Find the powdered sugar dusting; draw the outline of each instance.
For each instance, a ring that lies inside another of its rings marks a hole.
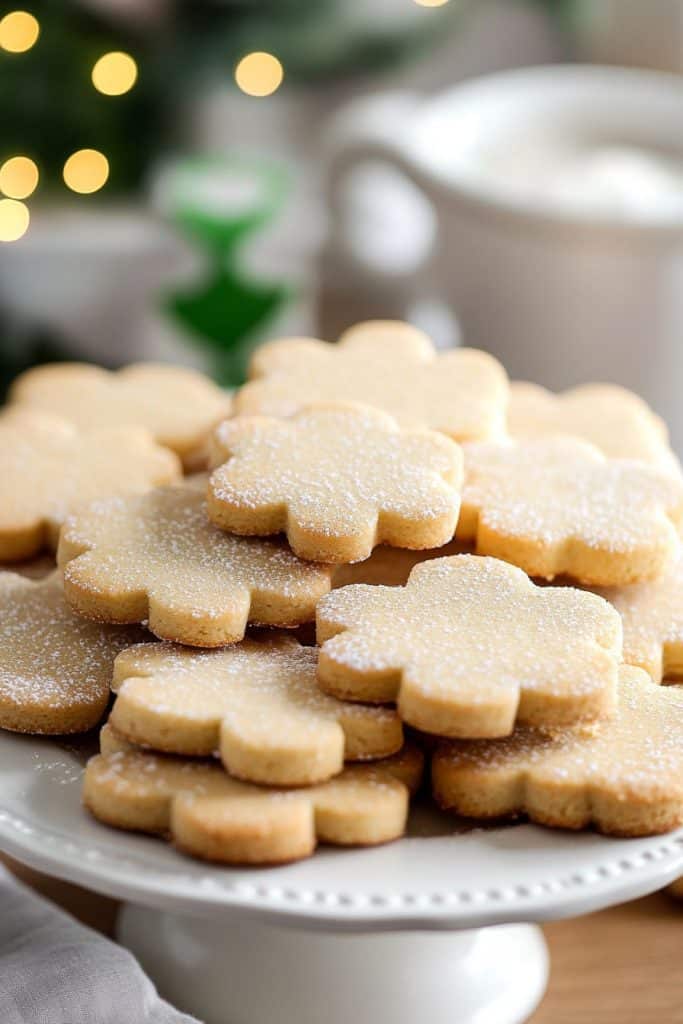
[[[66,731],[71,721],[60,714],[85,705],[102,709],[107,701],[114,659],[121,650],[142,638],[139,630],[97,625],[81,618],[71,611],[64,602],[59,574],[55,573],[42,581],[32,582],[9,573],[0,573],[0,604],[2,608],[0,638],[0,725],[15,723],[17,712],[32,720],[35,732],[46,731],[59,732],[62,720]]]
[[[457,533],[464,539],[475,512],[481,524],[501,535],[526,538],[540,545],[568,544],[577,539],[587,546],[625,554],[645,546],[656,548],[672,544],[672,522],[679,522],[683,516],[683,485],[680,480],[633,461],[624,460],[606,461],[593,446],[573,438],[553,438],[505,445],[485,444],[467,446],[465,450],[466,478],[463,500],[463,516]]]
[[[277,635],[245,640],[237,646],[216,651],[197,652],[169,644],[150,644],[127,651],[117,660],[115,688],[119,694],[112,716],[112,725],[118,726],[126,709],[135,718],[138,709],[145,709],[136,731],[136,741],[146,742],[145,725],[151,714],[162,724],[167,720],[176,750],[183,750],[176,724],[199,722],[216,728],[203,733],[203,749],[186,751],[207,754],[219,746],[220,729],[223,724],[259,749],[259,742],[264,750],[282,743],[295,747],[299,741],[305,749],[317,735],[330,736],[321,731],[343,719],[353,718],[378,722],[395,717],[395,713],[369,707],[347,705],[322,693],[316,682],[317,651],[313,648],[300,646],[295,640]]]
[[[258,371],[263,377],[246,385],[236,396],[236,410],[241,413],[258,413],[276,416],[289,416],[316,400],[349,400],[363,402],[389,412],[404,426],[427,426],[441,431],[458,440],[483,439],[503,435],[508,386],[505,372],[497,361],[485,353],[465,348],[437,355],[426,337],[406,324],[360,324],[335,346],[310,340],[304,343],[284,340],[265,346],[257,355]]]
[[[618,611],[622,619],[624,635],[624,661],[645,669],[655,682],[660,682],[663,676],[680,678],[683,673],[683,557],[679,558],[672,568],[654,580],[620,587],[601,588],[595,591],[608,600]]]
[[[680,473],[680,467],[668,444],[666,427],[639,396],[621,387],[604,384],[587,384],[556,395],[537,385],[525,382],[511,382],[508,427],[511,437],[522,438],[569,434],[580,437],[594,444],[609,458],[639,459],[669,472]]]
[[[400,762],[394,770],[391,759],[372,765],[353,765],[329,782],[300,789],[266,788],[237,780],[229,776],[218,766],[202,761],[122,750],[93,758],[87,766],[86,788],[97,789],[103,794],[108,790],[133,802],[148,801],[151,795],[164,799],[198,800],[205,797],[221,799],[222,805],[207,805],[207,828],[218,813],[238,812],[245,802],[253,803],[260,834],[266,827],[269,805],[304,803],[314,809],[334,810],[338,814],[346,814],[351,822],[358,813],[368,812],[367,801],[386,793],[397,792],[393,772],[399,775],[407,771]],[[420,769],[414,766],[407,772],[414,776],[407,785],[417,784]]]
[[[81,503],[121,492],[143,492],[156,485],[173,481],[180,476],[180,465],[172,453],[154,444],[147,434],[135,428],[120,427],[79,435],[64,421],[32,412],[16,412],[11,408],[0,419],[0,474],[3,484],[0,506],[0,545],[11,543],[14,533],[20,538],[29,529],[45,525],[49,540],[55,545],[57,532],[67,515]],[[22,541],[22,553],[26,556],[34,552],[24,550],[26,541]],[[34,551],[42,546],[37,540]]]
[[[398,431],[389,418],[371,408],[326,405],[306,411],[289,421],[250,418],[227,421],[217,431],[218,442],[231,461],[214,472],[209,486],[215,501],[243,510],[256,510],[275,506],[281,509],[281,529],[293,518],[301,525],[330,536],[375,529],[378,519],[381,539],[383,513],[397,515],[418,527],[421,521],[445,517],[452,519],[451,536],[459,508],[459,493],[462,481],[462,457],[457,445],[437,434]],[[406,528],[406,546],[411,542]]]
[[[13,386],[11,398],[21,408],[33,409],[59,416],[85,431],[129,425],[144,427],[159,441],[184,456],[201,443],[215,423],[229,412],[230,398],[208,378],[190,368],[150,363],[134,364],[114,373],[92,365],[71,363],[36,367],[19,377]]]
[[[620,677],[618,706],[615,715],[608,721],[580,729],[554,730],[551,734],[520,728],[511,736],[500,740],[460,741],[444,748],[437,756],[453,767],[475,767],[490,773],[517,771],[536,784],[567,780],[575,784],[621,791],[627,800],[638,800],[650,794],[667,790],[683,794],[683,687],[656,688],[638,669],[622,668]]]
[[[143,593],[190,618],[219,618],[230,608],[248,608],[258,597],[259,605],[253,620],[269,622],[270,601],[280,606],[290,604],[292,623],[305,618],[310,604],[330,587],[331,568],[299,560],[286,546],[272,541],[228,535],[209,523],[201,490],[196,485],[161,488],[142,496],[132,496],[95,503],[68,520],[63,533],[59,561],[66,561],[65,580],[78,576],[79,584],[96,596],[122,592]],[[298,604],[306,605],[303,614]]]
[[[493,559],[463,555],[423,562],[414,569],[405,588],[350,586],[335,591],[320,602],[317,613],[322,637],[342,632],[324,645],[325,653],[335,664],[351,672],[350,678],[398,669],[420,692],[470,706],[487,703],[500,688],[554,696],[604,693],[613,685],[621,649],[621,628],[619,618],[608,604],[593,595],[569,588],[538,588],[519,570]]]

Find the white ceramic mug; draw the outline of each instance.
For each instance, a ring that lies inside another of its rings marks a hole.
[[[386,93],[354,105],[339,116],[331,131],[329,189],[334,238],[343,235],[341,195],[350,171],[363,163],[379,161],[399,169],[433,203],[438,227],[430,262],[431,276],[457,313],[466,343],[495,352],[515,378],[532,379],[556,389],[586,380],[613,380],[640,391],[670,422],[674,446],[683,451],[683,209],[639,211],[637,217],[624,216],[618,211],[561,203],[548,194],[505,188],[500,175],[490,175],[490,152],[519,154],[532,138],[577,136],[606,145],[667,151],[683,165],[683,81],[679,76],[614,68],[574,65],[523,69],[470,81],[430,100],[406,93]],[[367,279],[368,268],[358,263],[358,272]]]

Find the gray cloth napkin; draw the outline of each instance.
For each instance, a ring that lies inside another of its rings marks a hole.
[[[83,925],[15,880],[4,868],[0,867],[0,1024],[197,1024],[195,1019],[176,1011],[159,997],[153,985],[133,956],[128,951]]]

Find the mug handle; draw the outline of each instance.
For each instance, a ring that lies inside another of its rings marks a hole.
[[[395,90],[353,102],[336,115],[324,140],[325,196],[331,219],[331,237],[339,239],[345,238],[345,213],[343,200],[344,184],[350,172],[363,162],[381,162],[397,169],[430,200],[434,192],[433,182],[415,159],[410,150],[410,124],[423,101],[419,93]],[[345,255],[358,265],[359,261],[353,252]],[[357,268],[366,274],[369,269],[364,265]]]

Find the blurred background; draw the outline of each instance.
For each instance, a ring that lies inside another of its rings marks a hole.
[[[406,317],[429,331],[440,346],[469,342],[499,354],[512,374],[559,388],[587,379],[615,379],[642,392],[671,422],[674,444],[683,447],[683,104],[683,0],[70,0],[0,5],[0,393],[15,374],[36,361],[86,358],[112,367],[135,359],[161,359],[199,366],[228,386],[241,381],[251,347],[277,334],[314,334],[333,340],[346,326],[364,317]]]

